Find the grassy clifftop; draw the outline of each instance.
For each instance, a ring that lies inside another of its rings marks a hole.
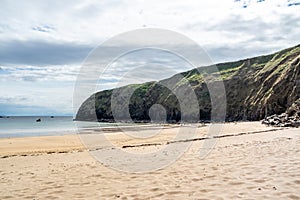
[[[198,99],[200,116],[199,120],[209,120],[211,112],[211,101],[209,91],[207,87],[207,81],[212,82],[224,81],[226,93],[227,105],[226,120],[258,120],[264,118],[266,115],[279,114],[286,111],[290,106],[300,98],[300,45],[280,51],[270,55],[256,57],[233,62],[221,63],[216,65],[219,71],[220,77],[213,76],[205,81],[204,80],[208,73],[214,75],[212,66],[202,67],[175,75],[168,79],[136,85],[124,86],[126,87],[135,87],[135,90],[130,99],[129,112],[132,119],[138,121],[149,121],[149,110],[153,104],[159,104],[165,107],[167,120],[173,122],[181,120],[181,112],[179,102],[176,96],[167,88],[163,86],[164,82],[172,82],[174,88],[185,87],[185,83],[191,85]],[[82,104],[77,114],[76,120],[91,121],[97,120],[102,121],[113,121],[114,118],[112,114],[111,105],[112,89],[95,93]],[[119,106],[124,106],[121,101]],[[94,114],[96,110],[96,117]]]

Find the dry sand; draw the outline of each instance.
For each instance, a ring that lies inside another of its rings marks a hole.
[[[145,173],[127,173],[114,170],[104,166],[92,157],[93,152],[106,151],[113,154],[115,150],[104,143],[93,134],[87,134],[80,138],[76,135],[0,139],[0,172],[1,176],[0,187],[0,199],[150,199],[300,199],[300,130],[293,128],[281,128],[266,127],[258,122],[226,123],[220,135],[216,136],[217,142],[212,151],[203,159],[199,158],[199,152],[207,138],[207,133],[209,126],[197,128],[197,134],[190,138],[190,142],[182,142],[191,144],[189,149],[174,163],[164,168]],[[118,132],[106,134],[112,144],[127,152],[134,153],[145,153],[154,152],[169,145],[181,144],[173,137],[181,127],[172,126],[165,128],[152,137],[140,139],[127,136]],[[95,151],[88,151],[81,143],[81,139],[85,137],[93,140],[90,144]],[[152,133],[149,129],[141,131],[128,131],[132,134],[139,134],[145,137]],[[123,163],[115,159],[112,163],[118,164]],[[166,144],[171,141],[176,143]]]

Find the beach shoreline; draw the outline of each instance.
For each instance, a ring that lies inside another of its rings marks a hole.
[[[0,139],[0,172],[2,180],[0,184],[1,190],[0,199],[13,199],[17,198],[28,199],[60,198],[109,199],[164,199],[168,198],[203,199],[230,199],[235,198],[272,199],[281,198],[299,199],[300,195],[298,190],[300,183],[300,160],[299,156],[300,150],[300,139],[299,128],[280,128],[268,127],[258,122],[225,123],[220,134],[216,135],[217,143],[212,147],[212,151],[204,158],[199,158],[199,152],[206,140],[212,140],[206,136],[211,125],[198,127],[195,135],[190,140],[179,141],[174,138],[181,126],[171,126],[148,138],[149,130],[128,132],[128,135],[119,132],[109,133],[104,133],[106,138],[117,148],[132,153],[148,153],[178,142],[190,143],[188,150],[174,162],[163,168],[145,173],[127,173],[102,165],[93,155],[94,151],[107,150],[111,147],[104,146],[101,142],[93,139],[98,136],[93,131],[87,134],[79,135],[48,136]],[[94,144],[85,144],[85,136],[91,137]],[[145,134],[142,138],[130,137],[131,133]],[[117,159],[114,164],[120,164]]]
[[[196,124],[151,124],[132,126],[122,126],[100,127],[78,129],[71,132],[66,133],[62,131],[58,136],[57,134],[17,137],[8,137],[0,138],[0,157],[16,156],[21,155],[27,155],[49,153],[54,153],[62,151],[66,152],[88,150],[89,146],[86,147],[84,138],[88,136],[95,137],[99,134],[104,134],[105,138],[109,138],[109,140],[114,140],[120,143],[131,138],[130,142],[124,144],[142,144],[153,141],[160,141],[161,145],[181,141],[167,141],[178,134],[178,130],[183,127],[194,127],[199,133],[192,138],[188,138],[186,142],[188,142],[205,139],[209,129],[209,127],[213,125],[212,123],[203,124],[198,123]],[[265,132],[283,129],[285,128],[281,128],[269,127],[264,125],[260,125],[260,122],[228,122],[220,125],[222,126],[229,126],[234,125],[233,128],[238,124],[241,126],[235,131],[231,131],[225,130],[224,134],[218,134],[214,136],[217,138],[222,137],[233,136],[241,134],[249,134],[259,132]],[[137,133],[133,135],[141,135],[147,131],[156,131],[163,132],[162,136],[155,136],[151,137],[146,133],[144,137],[138,138],[140,137],[127,138],[133,136],[129,133]],[[254,124],[260,128],[248,127],[248,124]],[[171,130],[164,134],[167,129]]]

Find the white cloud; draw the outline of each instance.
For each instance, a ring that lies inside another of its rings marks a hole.
[[[300,15],[298,1],[282,0],[270,0],[260,1],[256,0],[238,1],[234,0],[186,1],[144,1],[138,0],[126,1],[94,1],[90,0],[78,1],[40,1],[30,0],[16,3],[12,1],[5,1],[1,2],[0,21],[0,41],[42,41],[39,45],[46,45],[50,43],[67,44],[74,43],[73,49],[78,45],[85,44],[92,47],[117,34],[133,29],[145,27],[164,28],[181,32],[205,47],[216,62],[224,60],[232,60],[231,56],[225,57],[215,57],[223,53],[217,53],[219,46],[221,51],[225,46],[231,45],[239,49],[243,46],[256,44],[257,48],[267,52],[297,44],[300,40],[298,36]],[[255,52],[248,54],[250,52],[236,51],[239,57],[251,57]],[[270,41],[261,39],[261,33],[270,40],[275,39],[277,43],[272,45]],[[56,46],[58,50],[62,47]],[[278,36],[282,39],[277,40]]]
[[[33,82],[40,81],[75,81],[78,74],[78,72],[80,68],[80,66],[63,65],[60,65],[56,66],[42,66],[44,67],[36,66],[1,66],[2,72],[0,76],[1,77],[0,82],[4,83],[7,81],[35,81]]]

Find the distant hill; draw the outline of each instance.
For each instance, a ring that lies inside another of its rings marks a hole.
[[[270,55],[265,55],[233,62],[229,62],[216,64],[223,80],[226,91],[227,105],[226,120],[258,120],[262,119],[267,115],[279,114],[284,112],[290,108],[290,106],[300,98],[300,45],[286,49]],[[147,121],[150,119],[148,113],[150,107],[154,104],[160,104],[164,106],[167,112],[167,121],[172,122],[181,121],[181,113],[178,100],[174,94],[160,84],[164,81],[169,81],[179,76],[175,75],[170,78],[156,82],[152,82],[136,85],[129,85],[124,87],[137,87],[130,100],[129,111],[132,119],[138,121]],[[111,101],[112,89],[98,92],[87,99],[81,106],[76,116],[76,120],[87,121],[114,121],[111,109]],[[211,110],[211,106],[210,95],[206,84],[203,79],[202,73],[209,73],[211,67],[207,66],[185,72],[179,74],[186,78],[194,90],[199,102],[200,114],[200,120],[210,120]],[[183,87],[187,82],[183,79],[174,83],[178,88]],[[96,110],[97,118],[93,115],[93,110]],[[211,82],[221,81],[212,79]]]

